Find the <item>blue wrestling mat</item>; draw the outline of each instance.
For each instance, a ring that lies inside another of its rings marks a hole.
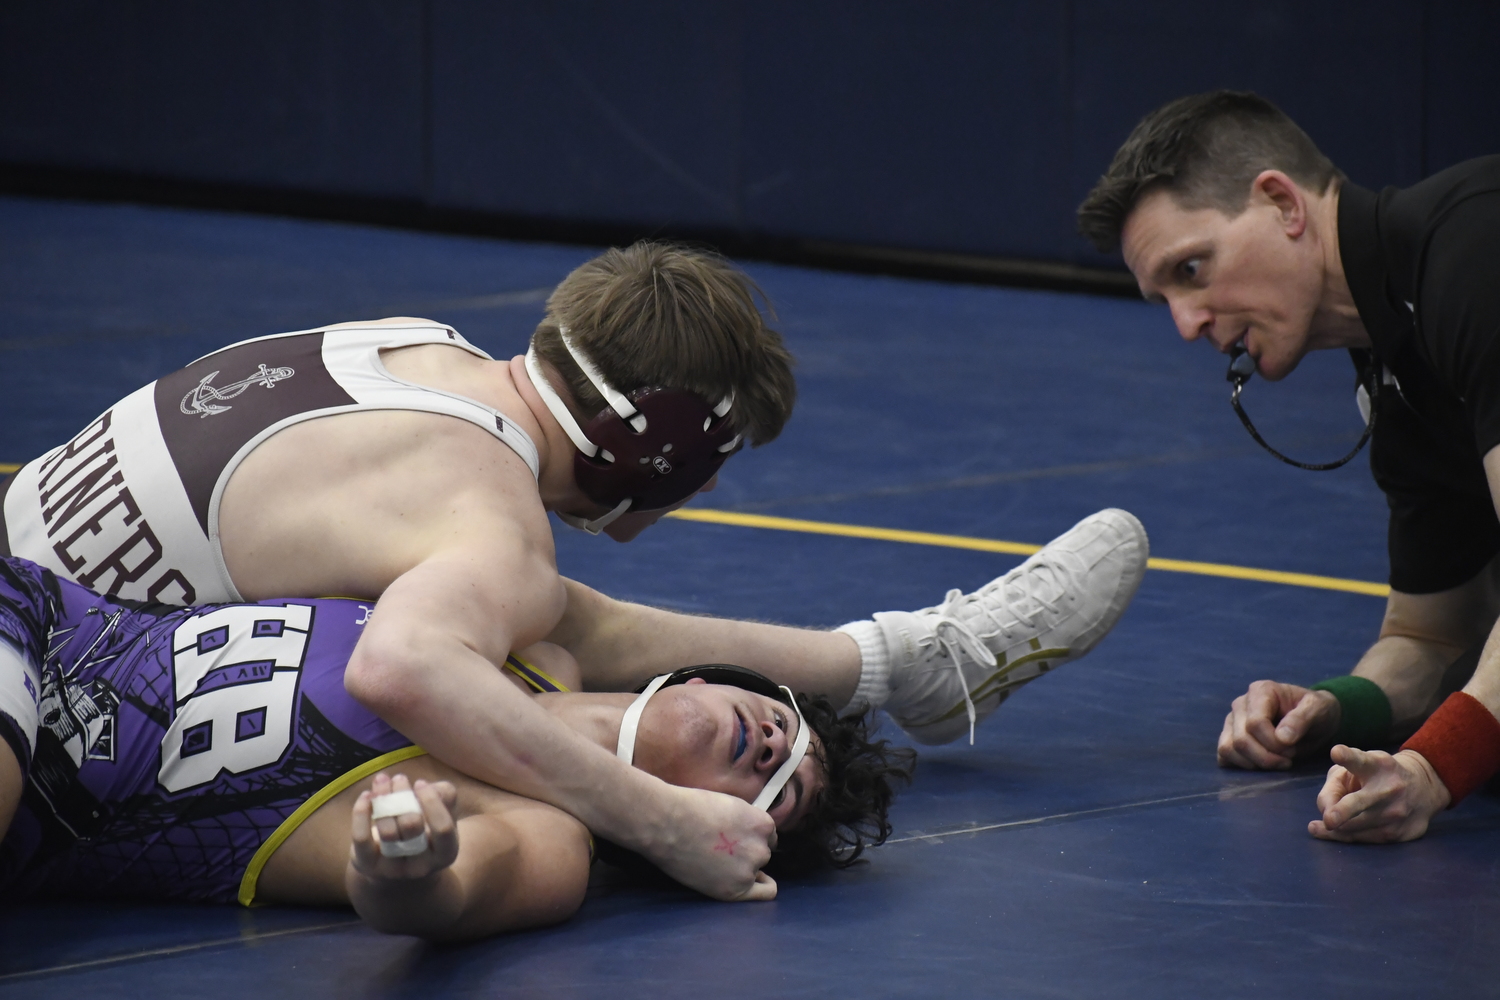
[[[442,949],[364,929],[351,912],[54,902],[0,908],[0,997],[521,997],[536,998],[945,997],[1469,997],[1493,994],[1500,958],[1484,944],[1500,921],[1500,807],[1484,794],[1439,817],[1425,840],[1394,848],[1317,842],[1305,832],[1324,765],[1274,775],[1219,770],[1213,747],[1230,700],[1262,676],[1306,683],[1347,671],[1376,633],[1383,607],[1385,507],[1362,459],[1335,473],[1300,473],[1259,452],[1230,412],[1222,358],[1178,342],[1165,310],[1142,303],[751,265],[798,360],[801,403],[782,439],[730,462],[715,493],[626,547],[560,529],[561,570],[618,597],[689,611],[827,627],[880,610],[934,605],[951,586],[972,589],[1020,560],[978,540],[1042,544],[1100,506],[1124,506],[1146,523],[1157,563],[1122,623],[1092,656],[1022,690],[978,730],[978,744],[922,749],[916,782],[897,802],[894,839],[854,870],[783,885],[775,903],[726,905],[598,867],[583,911],[557,928]],[[212,349],[242,337],[403,313],[443,320],[495,355],[520,352],[551,286],[592,251],[213,213],[0,199],[0,463],[20,463],[61,442],[120,396]],[[1245,399],[1267,438],[1302,457],[1342,455],[1359,429],[1347,359],[1314,355],[1287,384],[1253,383]]]

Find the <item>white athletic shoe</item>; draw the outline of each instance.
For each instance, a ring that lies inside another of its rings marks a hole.
[[[1011,571],[969,595],[952,589],[941,605],[912,612],[886,612],[873,615],[891,652],[890,695],[883,707],[914,740],[924,744],[945,744],[968,732],[972,744],[974,726],[1006,700],[1015,689],[1067,661],[1086,654],[1108,633],[1128,606],[1143,577],[1149,553],[1148,537],[1139,520],[1125,510],[1107,509],[1086,518]]]

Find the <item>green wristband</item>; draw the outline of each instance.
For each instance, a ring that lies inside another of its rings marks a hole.
[[[1337,700],[1341,709],[1341,718],[1331,742],[1340,743],[1360,749],[1380,748],[1387,742],[1392,719],[1392,712],[1389,699],[1379,685],[1365,678],[1352,675],[1344,675],[1319,682],[1311,686],[1311,690],[1329,691]]]

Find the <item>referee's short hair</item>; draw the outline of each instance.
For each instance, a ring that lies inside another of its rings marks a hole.
[[[1078,230],[1101,251],[1108,252],[1118,248],[1127,217],[1144,196],[1159,189],[1169,190],[1178,204],[1187,209],[1216,208],[1233,218],[1246,208],[1253,179],[1266,169],[1280,169],[1303,188],[1321,193],[1345,177],[1301,129],[1273,104],[1253,93],[1221,90],[1179,98],[1146,115],[1134,128],[1077,212]]]

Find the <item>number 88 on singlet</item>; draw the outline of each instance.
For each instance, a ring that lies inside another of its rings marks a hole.
[[[173,794],[213,781],[223,770],[236,775],[277,763],[290,745],[299,682],[314,611],[311,606],[289,605],[280,608],[252,605],[220,608],[185,620],[173,633],[174,717],[161,746],[160,784]]]

